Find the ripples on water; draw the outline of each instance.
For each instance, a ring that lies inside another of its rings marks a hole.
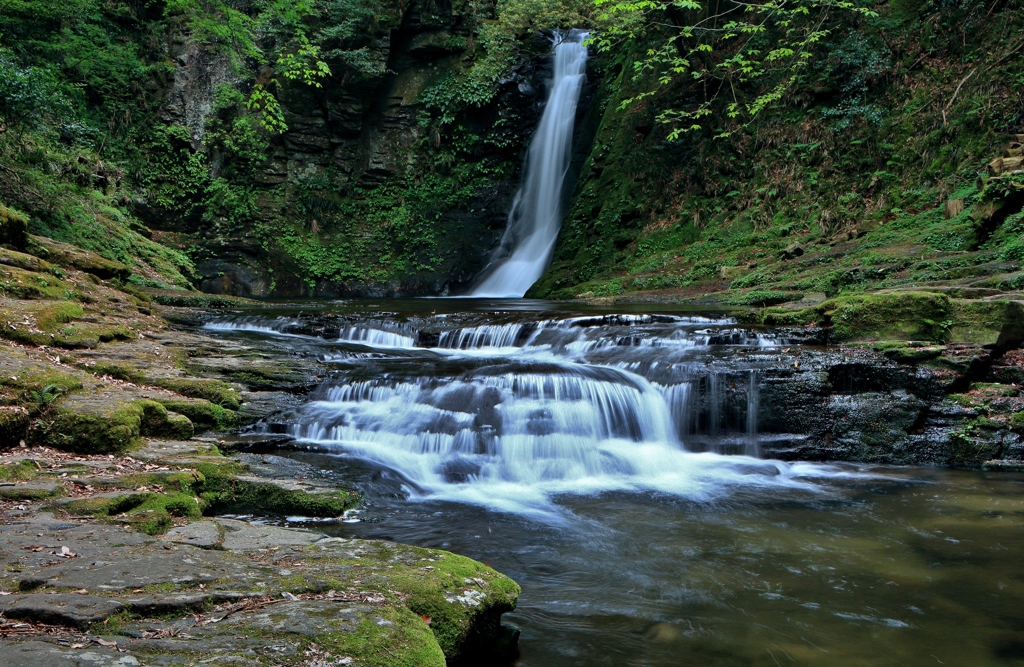
[[[727,318],[686,315],[494,314],[443,312],[362,313],[311,334],[304,318],[241,317],[209,323],[206,328],[280,340],[318,354],[333,369],[329,377],[298,412],[282,416],[294,438],[313,452],[295,454],[365,491],[367,500],[361,522],[327,528],[338,535],[391,538],[455,551],[488,562],[524,585],[520,608],[508,618],[522,628],[522,664],[538,667],[609,665],[1003,665],[1024,663],[1024,521],[1020,476],[919,469],[889,469],[772,461],[757,459],[758,373],[777,359],[778,346],[796,344],[769,333],[745,330]]]

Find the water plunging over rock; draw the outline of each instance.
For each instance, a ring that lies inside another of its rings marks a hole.
[[[588,33],[576,29],[565,33],[557,33],[554,51],[554,79],[546,107],[529,149],[523,185],[517,194],[509,215],[508,224],[499,246],[482,274],[482,279],[472,292],[472,296],[495,297],[522,297],[547,268],[562,221],[563,187],[570,160],[576,110],[586,71],[587,49],[584,45]]]

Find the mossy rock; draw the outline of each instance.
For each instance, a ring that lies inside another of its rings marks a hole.
[[[87,316],[82,304],[66,300],[34,304],[8,312],[0,311],[0,336],[19,343],[35,346],[54,346],[69,349],[95,348],[102,342],[133,339],[137,334],[125,325],[82,321]]]
[[[39,476],[39,469],[35,463],[29,459],[24,459],[15,463],[0,465],[0,481],[8,482],[11,481],[28,481],[34,479]]]
[[[130,525],[141,532],[152,535],[162,534],[174,525],[174,518],[197,518],[201,516],[204,508],[203,502],[189,493],[180,492],[167,494],[150,492],[146,493],[128,494],[111,498],[92,498],[71,501],[60,506],[63,511],[78,515],[86,515],[113,520]]]
[[[280,515],[299,515],[311,517],[337,517],[358,505],[358,495],[341,490],[330,493],[310,493],[302,490],[286,488],[274,483],[240,479],[239,475],[245,474],[246,469],[238,464],[215,465],[205,463],[195,466],[203,476],[203,484],[195,489],[218,512],[237,510],[253,511],[258,510]]]
[[[981,301],[973,300],[959,300],[954,302],[955,323],[950,333],[950,337],[958,342],[966,342],[997,346],[1004,349],[1020,346],[1024,341],[1024,302],[1005,300]]]
[[[26,271],[42,273],[46,272],[59,277],[63,274],[57,267],[33,255],[20,252],[4,248],[0,248],[0,264],[20,269]]]
[[[7,387],[19,391],[25,400],[33,400],[32,392],[41,393],[49,387],[61,393],[68,393],[82,388],[83,384],[79,377],[44,365],[34,367],[24,368],[13,373],[0,376],[0,387]]]
[[[55,498],[62,496],[66,494],[66,489],[60,484],[56,482],[30,482],[25,484],[17,484],[9,486],[0,486],[0,499],[20,501],[34,501]]]
[[[427,622],[449,665],[466,665],[487,663],[477,658],[493,651],[504,634],[500,621],[500,615],[514,609],[521,589],[515,582],[482,563],[448,552],[374,541],[360,550],[357,560],[346,560],[336,564],[358,564],[363,584],[401,595],[405,606],[420,618]],[[313,563],[332,551],[331,546],[315,544],[305,548],[307,562]]]
[[[160,398],[156,400],[168,410],[186,416],[193,424],[203,427],[221,430],[233,427],[237,422],[236,413],[204,399],[170,399]]]
[[[914,340],[937,342],[963,342],[1010,347],[1024,342],[1024,305],[1015,301],[985,301],[952,299],[943,294],[928,292],[884,292],[838,297],[804,309],[792,311],[776,308],[764,309],[752,317],[741,318],[771,325],[801,325],[814,324],[831,327],[833,341]]]
[[[28,217],[23,213],[0,203],[0,244],[7,244],[19,248],[25,247],[28,222]]]
[[[107,259],[98,254],[70,244],[64,243],[40,236],[30,235],[25,248],[34,255],[60,266],[85,272],[106,280],[116,278],[126,281],[132,273],[130,267],[120,262]]]
[[[770,324],[816,323],[831,327],[833,339],[837,341],[880,340],[886,339],[943,341],[947,336],[953,312],[952,300],[944,295],[925,292],[894,292],[848,296],[831,299],[809,308],[790,313],[765,311],[763,321]]]
[[[54,300],[75,298],[77,294],[75,287],[69,283],[51,274],[34,271],[16,267],[0,262],[5,265],[0,267],[0,294],[11,298],[31,300],[38,300],[45,299]]]
[[[141,435],[179,439],[189,439],[193,433],[192,423],[185,416],[171,413],[160,403],[150,400],[112,400],[102,395],[72,395],[37,421],[31,434],[35,442],[58,449],[91,454],[122,453],[139,444]]]
[[[367,616],[351,631],[332,632],[317,635],[317,645],[334,655],[359,656],[359,663],[372,667],[446,667],[445,654],[432,634],[431,629],[421,617],[404,607],[380,607],[375,618]]]
[[[206,400],[215,405],[230,410],[238,410],[240,406],[240,399],[236,390],[228,383],[218,380],[194,379],[176,379],[165,378],[155,380],[155,384],[160,387],[165,388],[187,397]],[[189,414],[180,410],[184,414]]]
[[[1019,434],[1024,434],[1024,411],[1020,411],[1011,415],[1008,421],[1008,423],[1012,431]]]
[[[933,359],[940,357],[946,348],[940,345],[929,345],[914,341],[887,341],[873,346],[875,350],[881,352],[884,356],[900,363],[916,363]]]
[[[0,406],[0,446],[12,446],[17,444],[26,437],[28,428],[31,420],[31,415],[28,409],[22,406]]]

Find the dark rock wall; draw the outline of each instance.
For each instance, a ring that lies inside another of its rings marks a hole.
[[[257,191],[255,219],[214,228],[207,216],[182,217],[141,199],[140,214],[154,230],[179,234],[179,244],[192,250],[202,291],[253,297],[413,296],[458,293],[469,286],[503,231],[528,142],[541,111],[550,71],[548,40],[537,34],[515,67],[503,77],[491,102],[482,106],[464,105],[455,124],[442,128],[430,123],[421,95],[447,77],[460,77],[481,53],[473,48],[472,20],[447,5],[422,0],[406,6],[397,25],[366,37],[381,74],[371,76],[334,73],[319,89],[290,83],[278,94],[289,130],[273,138],[265,160],[255,171],[249,185]],[[195,149],[207,152],[211,177],[217,177],[224,157],[204,144],[204,126],[213,112],[217,86],[230,85],[244,90],[226,58],[180,35],[169,41],[168,54],[177,67],[164,86],[160,121],[187,127]],[[440,182],[429,194],[438,202],[421,202],[412,215],[419,234],[401,242],[401,229],[389,235],[390,211],[419,196],[412,190],[431,177]],[[337,270],[338,259],[321,257],[351,243],[358,258],[356,269]],[[324,216],[310,215],[302,205],[311,182],[318,182],[317,198],[331,211]],[[482,175],[454,201],[445,200],[445,177],[453,190],[466,186],[466,171]],[[280,242],[288,234],[308,236],[319,255]],[[438,158],[451,145],[463,171],[453,171]],[[579,110],[585,117],[595,89],[591,84]],[[270,75],[253,71],[258,82]],[[584,130],[580,142],[590,142]]]
[[[1020,373],[1020,354],[966,347],[949,353],[930,365],[899,364],[866,348],[813,349],[781,354],[757,369],[757,438],[763,456],[788,460],[824,460],[895,464],[929,464],[965,467],[1020,465],[1024,458],[1024,427],[1013,417],[1024,409],[1024,400],[1014,386],[997,382]],[[699,449],[708,431],[712,412],[718,415],[718,431],[738,435],[744,430],[749,397],[748,370],[725,372],[715,382],[721,394],[712,398],[707,377],[694,382],[700,393],[692,399],[691,432],[683,437],[691,449]]]

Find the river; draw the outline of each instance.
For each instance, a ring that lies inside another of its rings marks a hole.
[[[342,522],[315,524],[333,535],[386,539],[451,550],[485,562],[522,584],[520,606],[505,620],[522,629],[520,665],[534,667],[625,665],[1004,665],[1024,662],[1024,491],[1020,474],[767,460],[759,457],[758,402],[760,375],[806,342],[738,326],[724,313],[699,313],[666,307],[614,309],[528,301],[435,300],[338,302],[218,316],[205,325],[214,335],[245,337],[285,352],[319,357],[326,377],[304,402],[256,428],[288,433],[292,445],[281,452],[314,464],[339,483],[358,487],[366,496],[362,509]]]

